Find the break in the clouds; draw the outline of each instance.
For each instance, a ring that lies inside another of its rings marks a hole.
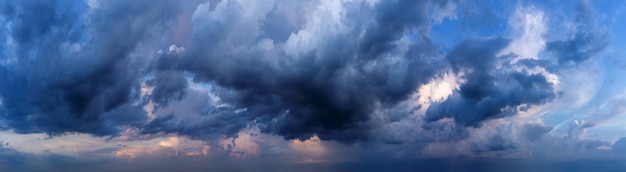
[[[626,81],[620,78],[624,43],[616,38],[623,33],[625,3],[582,0],[575,3],[547,2],[488,2],[464,0],[326,0],[304,1],[281,0],[101,1],[27,1],[0,1],[0,128],[5,135],[0,137],[0,167],[15,170],[49,170],[48,165],[27,168],[34,164],[48,164],[52,169],[79,170],[92,167],[110,170],[162,170],[163,163],[178,167],[198,160],[209,165],[184,170],[252,170],[260,164],[275,164],[269,171],[298,168],[318,171],[323,165],[335,171],[354,171],[384,169],[411,171],[418,169],[461,171],[470,169],[501,170],[504,165],[523,166],[533,164],[538,168],[565,168],[569,165],[592,160],[612,162],[625,158],[623,140],[623,87]],[[610,163],[598,168],[614,170],[622,166]],[[65,168],[63,164],[76,164],[76,168]],[[533,163],[537,160],[559,164]],[[133,169],[124,167],[136,163]]]

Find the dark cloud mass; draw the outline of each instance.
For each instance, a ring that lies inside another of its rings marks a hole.
[[[537,74],[528,74],[524,71],[520,72],[503,67],[498,68],[498,58],[507,58],[505,57],[497,57],[496,54],[508,45],[508,40],[501,38],[490,38],[488,39],[473,39],[467,40],[455,47],[446,57],[455,72],[465,75],[466,82],[462,84],[458,90],[446,100],[442,102],[432,104],[427,110],[426,115],[428,120],[433,121],[448,117],[452,117],[458,123],[470,126],[478,126],[484,120],[504,117],[514,115],[519,111],[523,111],[531,106],[543,104],[555,98],[556,94],[552,85],[543,75]]]
[[[2,126],[9,128],[19,133],[45,132],[51,134],[60,134],[66,132],[82,132],[97,135],[115,135],[117,126],[135,124],[145,118],[142,108],[132,102],[139,94],[138,80],[142,63],[129,58],[129,54],[136,48],[137,44],[147,36],[154,27],[165,24],[175,12],[175,8],[171,8],[172,3],[165,1],[154,3],[147,1],[112,1],[100,4],[97,8],[86,8],[87,4],[62,1],[4,1],[0,5],[3,12],[2,21],[6,34],[3,38],[2,55],[1,59],[4,63],[0,68],[0,77],[3,82],[0,86],[0,93],[4,109],[1,121]]]
[[[178,69],[193,72],[197,81],[208,81],[235,91],[225,101],[246,111],[236,115],[246,120],[236,120],[232,122],[247,122],[254,119],[260,124],[263,131],[282,135],[290,139],[295,138],[306,139],[316,134],[323,139],[350,140],[367,138],[369,116],[378,106],[387,107],[407,98],[417,87],[430,79],[436,71],[437,62],[433,59],[430,40],[423,32],[427,31],[428,25],[427,2],[409,1],[385,1],[370,7],[364,3],[347,3],[348,8],[332,17],[334,11],[315,11],[311,20],[320,20],[319,26],[308,28],[312,23],[303,23],[301,31],[294,31],[285,43],[272,40],[272,36],[259,33],[268,33],[277,28],[262,28],[266,21],[275,21],[284,16],[272,16],[272,4],[264,4],[248,10],[255,15],[232,14],[244,5],[238,1],[225,1],[216,5],[215,11],[203,11],[202,5],[194,15],[194,39],[189,48],[181,58]],[[400,42],[408,34],[416,41]],[[268,49],[261,44],[272,44],[273,48]],[[408,51],[400,50],[400,46],[408,46]],[[297,46],[298,52],[292,52],[292,46]]]
[[[193,8],[193,14],[178,11],[197,2],[180,5],[173,1],[114,1],[101,2],[29,1],[0,1],[1,44],[0,65],[0,128],[20,133],[45,133],[56,135],[71,132],[87,133],[99,136],[117,135],[125,127],[138,129],[140,134],[172,133],[208,140],[216,135],[235,137],[241,129],[257,128],[266,133],[280,135],[287,139],[307,139],[316,134],[320,139],[353,142],[359,140],[375,140],[375,130],[383,126],[376,115],[394,119],[388,123],[403,121],[422,106],[408,102],[421,86],[437,79],[443,74],[451,71],[463,80],[447,99],[429,105],[420,124],[422,130],[453,131],[459,136],[444,136],[432,134],[428,137],[445,140],[467,138],[466,126],[478,127],[486,120],[507,117],[551,101],[558,96],[554,86],[543,73],[530,72],[530,68],[546,68],[550,62],[543,59],[524,59],[517,63],[509,63],[517,54],[499,55],[512,41],[506,37],[471,38],[456,44],[449,52],[433,41],[431,22],[435,13],[440,17],[458,1],[430,1],[392,0],[373,3],[362,1],[302,1],[280,0],[257,1],[239,0],[206,2]],[[575,37],[548,42],[547,49],[557,55],[558,62],[582,61],[604,49],[602,35],[585,28],[577,28]],[[171,110],[182,105],[177,102],[191,94],[202,94],[190,87],[198,85],[211,87],[208,91],[215,101],[211,104],[208,99],[193,95],[194,106],[207,106],[191,110]],[[530,126],[524,129],[524,134],[530,142],[538,140],[552,128],[545,126]],[[490,139],[493,147],[513,147],[506,139],[494,136]],[[400,115],[388,116],[401,103],[405,106],[416,106],[410,111],[399,110]],[[402,140],[429,140],[419,139],[388,138],[389,142],[401,144]],[[152,103],[156,105],[149,113],[144,106]],[[172,46],[170,39],[184,43]],[[168,109],[167,113],[154,113],[160,109]],[[451,123],[441,122],[442,119],[454,119]]]
[[[77,0],[0,0],[0,171],[295,171],[504,171],[607,171],[625,168],[626,139],[616,131],[622,130],[626,80],[620,79],[624,41],[612,38],[623,26],[624,5],[608,8],[613,2],[593,2],[581,0],[579,4],[557,1],[406,0]]]

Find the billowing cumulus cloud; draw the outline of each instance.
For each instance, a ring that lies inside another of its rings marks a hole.
[[[210,11],[211,3],[200,5],[193,16],[194,28],[192,41],[184,55],[180,56],[177,69],[194,73],[194,80],[209,82],[233,90],[224,100],[233,106],[244,109],[236,118],[247,118],[243,122],[255,119],[263,131],[274,133],[290,138],[306,139],[315,134],[324,139],[350,140],[367,138],[369,128],[373,127],[368,123],[371,113],[378,108],[391,106],[404,99],[437,72],[438,60],[432,57],[433,52],[431,42],[426,34],[429,26],[428,14],[421,11],[426,11],[429,2],[392,1],[373,4],[357,1],[323,1],[318,4],[310,4],[312,9],[297,9],[309,14],[304,22],[295,23],[296,27],[285,41],[270,33],[274,30],[289,30],[289,28],[264,27],[267,22],[278,20],[284,16],[273,15],[272,3],[257,4],[245,1],[223,1],[215,5],[215,11]],[[396,8],[407,8],[400,11]],[[235,11],[247,11],[241,13]]]

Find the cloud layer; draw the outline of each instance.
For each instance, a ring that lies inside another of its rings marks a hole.
[[[228,157],[274,157],[276,161],[310,154],[310,159],[299,159],[305,163],[339,161],[337,168],[352,168],[349,159],[356,159],[360,162],[376,162],[382,156],[402,162],[448,163],[460,157],[487,158],[468,161],[470,165],[492,162],[490,158],[553,157],[564,158],[568,156],[551,150],[562,150],[578,155],[622,157],[625,139],[599,140],[587,137],[587,131],[620,115],[622,110],[622,91],[586,89],[613,88],[612,83],[573,83],[581,78],[593,78],[603,82],[604,73],[619,73],[605,59],[606,54],[615,52],[611,40],[613,32],[593,3],[585,1],[553,11],[546,9],[545,4],[526,2],[517,4],[446,0],[320,0],[312,1],[266,0],[153,1],[90,0],[79,2],[49,1],[0,1],[0,130],[19,134],[46,134],[49,139],[76,134],[101,139],[109,147],[90,151],[136,157],[166,152],[173,157],[202,157],[219,154]],[[0,155],[30,157],[10,147],[0,145]],[[127,146],[128,142],[149,144],[163,138],[172,138],[151,147]],[[196,147],[178,146],[186,139]],[[128,149],[143,153],[128,153]]]

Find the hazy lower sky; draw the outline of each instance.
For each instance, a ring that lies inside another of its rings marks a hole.
[[[67,1],[29,0],[0,0],[0,171],[345,171],[626,171],[626,2],[606,0],[591,1],[455,0],[104,0]]]

